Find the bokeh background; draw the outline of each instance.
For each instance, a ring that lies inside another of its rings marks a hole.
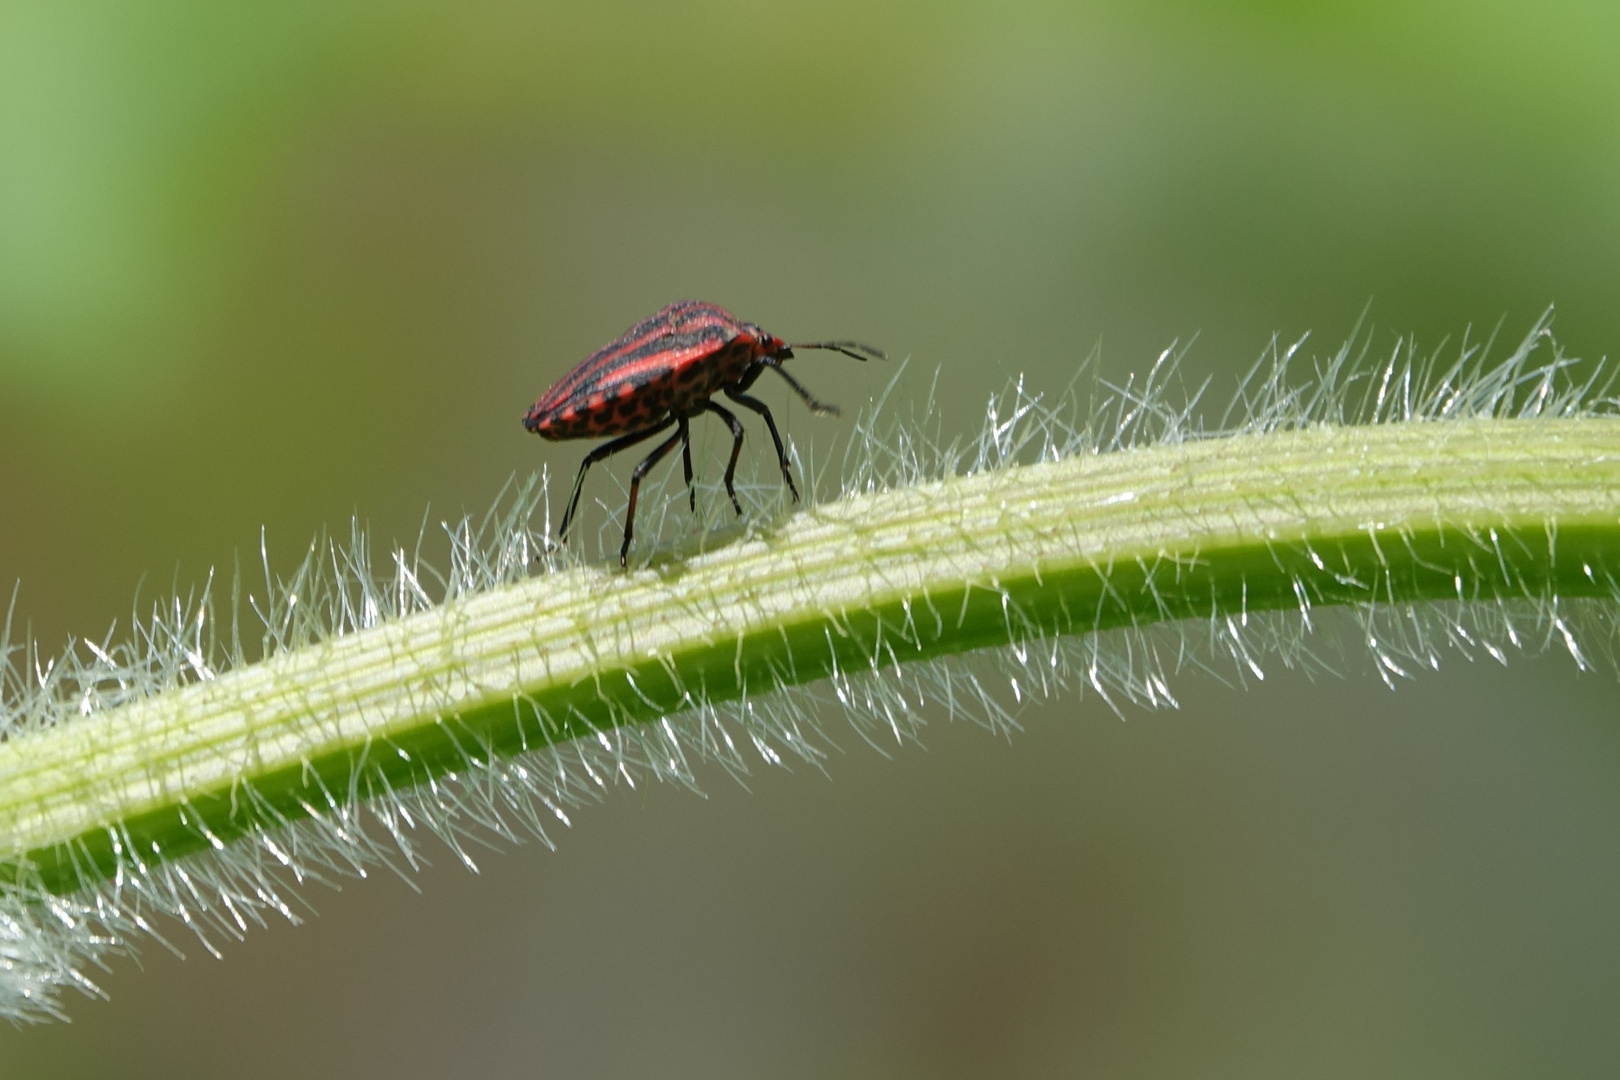
[[[547,464],[570,475],[583,448],[528,437],[518,417],[558,374],[641,315],[682,296],[710,298],[787,336],[839,335],[876,341],[938,379],[947,431],[974,429],[986,396],[1017,372],[1057,390],[1093,348],[1116,377],[1197,334],[1188,365],[1221,399],[1274,333],[1332,349],[1365,310],[1377,350],[1410,333],[1425,347],[1501,325],[1514,338],[1552,301],[1563,345],[1593,359],[1620,346],[1620,14],[1604,0],[1005,1],[695,0],[566,4],[0,0],[0,582],[21,581],[17,612],[48,647],[127,621],[137,589],[149,599],[254,554],[262,525],[278,565],[291,565],[315,531],[360,517],[381,537],[414,538],[424,516],[484,510],[509,476]],[[1180,713],[1112,715],[1092,701],[1029,709],[1012,740],[945,723],[892,761],[854,748],[825,777],[803,770],[707,780],[708,798],[662,789],[621,791],[545,851],[536,844],[487,856],[474,877],[445,857],[415,884],[375,879],[311,893],[315,918],[182,963],[154,945],[104,976],[112,1001],[73,1000],[71,1024],[0,1032],[0,1076],[279,1076],[1608,1076],[1620,1069],[1620,741],[1613,674],[1579,676],[1557,656],[1500,670],[1456,666],[1401,687],[1278,676],[1245,693],[1188,679]],[[799,374],[824,397],[855,406],[882,388],[888,370],[810,353]],[[811,417],[769,386],[800,447],[832,445],[850,423]]]

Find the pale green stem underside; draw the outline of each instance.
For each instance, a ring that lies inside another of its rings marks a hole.
[[[775,529],[706,553],[627,574],[592,567],[548,574],[277,656],[197,684],[0,743],[0,853],[14,879],[62,892],[111,869],[126,851],[170,857],[297,818],[339,799],[423,782],[481,760],[797,683],[1034,637],[1323,604],[1613,596],[1620,563],[1620,422],[1601,419],[1511,421],[1492,419],[1331,428],[1237,436],[1012,467],[818,505],[786,517]]]

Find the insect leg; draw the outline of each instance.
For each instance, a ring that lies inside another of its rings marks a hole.
[[[685,434],[685,420],[681,421],[682,428],[655,449],[635,467],[632,473],[628,504],[626,512],[624,535],[620,558],[621,566],[627,566],[627,555],[633,534],[633,521],[637,504],[640,484],[645,474],[681,442]]]
[[[776,449],[781,472],[795,502],[800,498],[793,480],[783,444],[773,417],[767,406],[763,402],[727,387],[724,391],[730,399],[757,413],[763,417]]]
[[[725,486],[738,516],[742,515],[742,509],[734,488],[734,480],[737,463],[743,443],[745,432],[740,421],[733,413],[711,401],[705,401],[705,408],[719,416],[729,424],[734,440],[733,447],[724,479]]]
[[[838,416],[841,411],[837,405],[822,402],[817,399],[799,382],[778,364],[770,362],[768,358],[764,363],[782,377],[812,411],[821,414]]]
[[[689,419],[683,416],[678,422],[682,445],[682,452],[685,480],[688,487],[690,510],[695,513],[695,489],[693,485],[694,474],[691,453]]]
[[[582,462],[568,505],[562,517],[558,532],[559,541],[565,539],[576,510],[585,476],[590,466],[606,458],[640,442],[668,428],[676,419],[671,417],[653,427],[626,435],[598,447],[589,453]]]

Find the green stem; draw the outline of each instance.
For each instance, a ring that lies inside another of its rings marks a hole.
[[[813,680],[1033,638],[1176,620],[1350,603],[1615,596],[1620,559],[1620,423],[1602,419],[1423,422],[1239,436],[1009,468],[822,504],[786,518],[775,531],[631,575],[590,568],[549,574],[305,647],[192,686],[0,742],[0,859],[10,880],[63,893],[114,871],[122,859],[171,858],[297,819],[339,801],[423,783],[481,761]]]

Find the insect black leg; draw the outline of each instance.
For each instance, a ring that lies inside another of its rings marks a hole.
[[[768,366],[783,378],[812,411],[820,414],[837,416],[841,413],[837,405],[822,402],[812,396],[808,390],[784,369],[777,364],[767,362],[765,366]]]
[[[762,402],[745,394],[737,392],[728,387],[724,391],[730,399],[762,416],[766,423],[777,453],[780,469],[795,502],[799,501],[800,497],[793,480],[783,444],[773,417],[767,406]]]
[[[653,427],[626,435],[598,447],[589,453],[582,462],[569,502],[561,520],[558,531],[559,540],[565,539],[576,510],[586,473],[591,465],[655,435],[669,427],[676,419],[672,417]]]
[[[742,509],[734,488],[734,480],[737,463],[742,448],[745,432],[740,421],[732,412],[708,400],[704,407],[709,411],[713,412],[727,422],[731,430],[734,442],[724,480],[727,492],[738,515],[742,515]]]
[[[691,454],[689,418],[681,417],[678,422],[680,435],[682,442],[682,452],[685,480],[688,488],[690,510],[695,513],[695,489],[693,485],[694,473]]]
[[[632,474],[628,504],[626,512],[624,535],[620,558],[621,567],[627,566],[627,555],[633,534],[633,521],[637,504],[640,483],[647,472],[680,443],[685,436],[686,422],[681,420],[682,429],[657,447],[635,467]]]

